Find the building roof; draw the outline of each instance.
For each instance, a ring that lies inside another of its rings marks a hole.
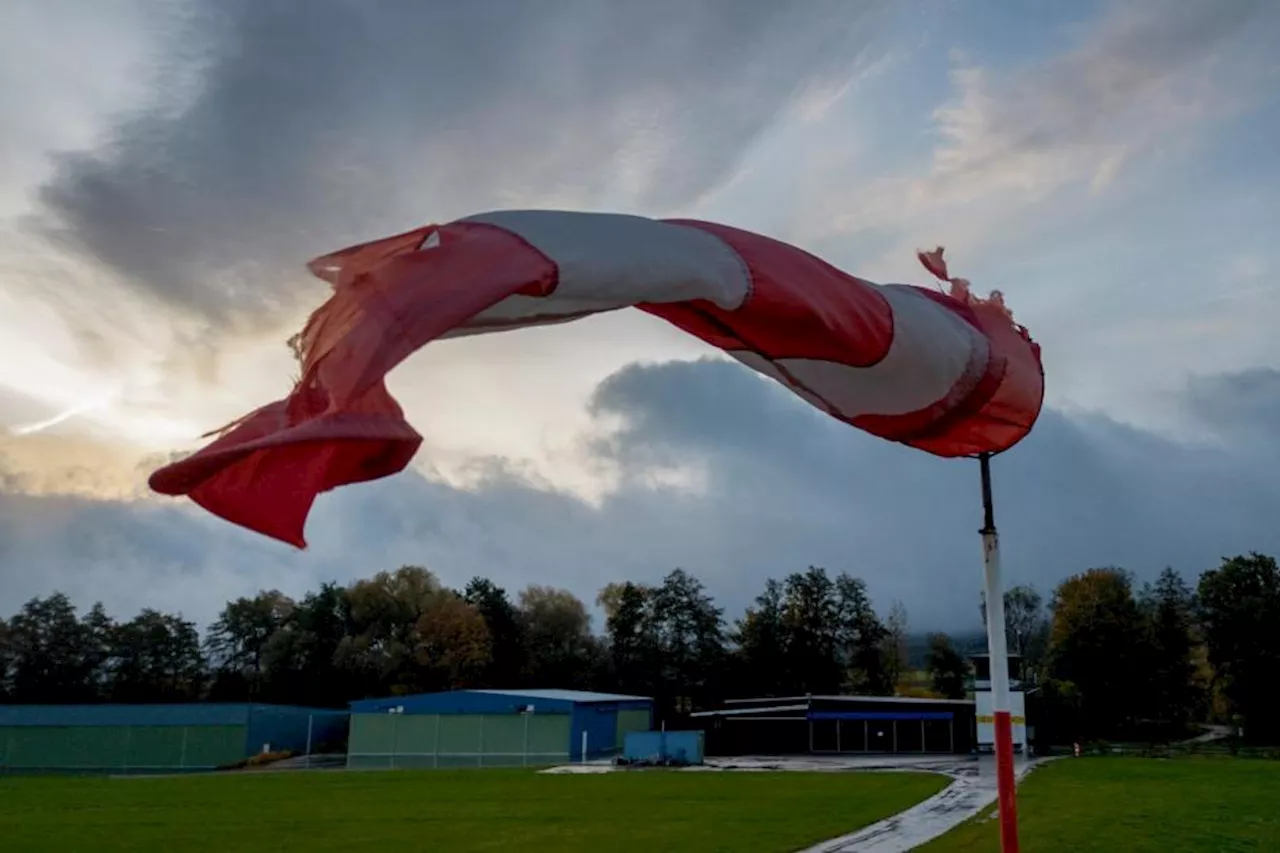
[[[373,713],[389,711],[404,713],[482,714],[487,713],[510,713],[531,705],[535,711],[571,712],[573,706],[612,703],[650,706],[653,699],[646,697],[572,690],[550,689],[505,690],[499,689],[473,689],[375,698],[354,701],[349,704],[353,713]]]
[[[741,716],[783,712],[788,711],[806,711],[810,708],[806,702],[805,704],[780,705],[732,709],[723,709],[690,713],[691,717],[696,718],[725,716]]]
[[[843,704],[847,706],[854,706],[863,704],[907,706],[941,706],[954,709],[958,706],[975,707],[975,701],[964,699],[959,700],[918,697],[839,695],[812,695],[787,697],[765,697],[753,699],[733,699],[725,701],[726,708],[694,713],[690,715],[696,718],[745,716],[796,711],[810,712],[814,701]]]
[[[973,700],[963,699],[945,699],[926,697],[847,695],[806,695],[808,696],[768,697],[724,700],[726,705],[767,702],[776,703],[786,703],[809,702],[814,700],[856,703],[931,704],[949,705],[966,704],[970,705],[974,704]]]
[[[520,698],[555,700],[579,703],[627,702],[652,701],[650,697],[563,689],[532,689],[524,690],[482,689],[467,692],[482,693]]]
[[[98,704],[34,705],[0,705],[0,727],[11,726],[79,727],[86,726],[170,726],[245,725],[253,714],[284,710],[320,714],[343,714],[347,712],[328,709],[313,709],[245,703],[206,703],[128,704],[103,703]]]

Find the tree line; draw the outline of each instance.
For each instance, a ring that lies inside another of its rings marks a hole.
[[[1028,695],[1028,717],[1046,742],[1061,743],[1084,739],[1170,740],[1192,734],[1197,724],[1213,722],[1234,725],[1246,740],[1264,743],[1280,742],[1280,723],[1270,702],[1280,678],[1280,571],[1273,557],[1255,553],[1224,559],[1218,568],[1201,573],[1194,588],[1174,569],[1164,570],[1155,582],[1137,585],[1131,573],[1116,567],[1091,569],[1062,581],[1045,604],[1034,588],[1016,587],[1005,592],[1009,652],[1022,655]]]
[[[344,585],[326,583],[297,600],[273,590],[229,601],[203,634],[183,616],[146,609],[127,621],[116,621],[98,604],[83,614],[61,593],[31,600],[9,619],[0,619],[0,703],[247,701],[338,707],[359,698],[465,688],[561,687],[653,696],[659,717],[675,725],[683,715],[733,697],[849,693],[963,698],[970,686],[966,650],[945,634],[932,634],[918,651],[901,603],[877,614],[863,579],[814,567],[767,583],[741,618],[730,622],[696,577],[678,568],[657,584],[612,583],[595,600],[604,617],[603,632],[594,633],[588,605],[566,590],[533,585],[512,596],[488,579],[476,578],[462,589],[450,589],[426,568],[407,566]],[[1206,720],[1243,721],[1246,736],[1273,738],[1267,702],[1280,666],[1280,571],[1271,557],[1255,554],[1230,559],[1200,576],[1194,590],[1172,569],[1139,589],[1131,575],[1118,568],[1092,569],[1060,583],[1046,603],[1035,589],[1017,586],[1006,593],[1008,646],[1024,660],[1030,720],[1046,739],[1119,738],[1154,731],[1177,733]]]

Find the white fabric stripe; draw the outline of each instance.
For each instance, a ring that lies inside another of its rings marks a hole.
[[[668,303],[703,299],[729,311],[744,304],[750,292],[750,274],[744,262],[731,247],[714,235],[701,230],[630,215],[552,211],[526,210],[490,212],[469,217],[461,221],[486,223],[518,235],[558,265],[559,285],[551,298],[531,300],[542,305],[538,313],[562,313],[558,303],[573,304],[576,310],[604,310],[642,303]],[[500,305],[491,310],[513,311],[517,307]]]
[[[517,327],[549,325],[571,322],[585,315],[617,310],[630,306],[624,305],[606,305],[584,300],[563,299],[554,294],[546,298],[517,295],[509,297],[441,336],[443,338],[462,337],[512,329]]]
[[[833,409],[836,415],[850,419],[866,415],[895,416],[923,410],[946,398],[958,384],[973,381],[984,373],[990,354],[988,340],[965,321],[911,287],[900,285],[877,286],[891,306],[895,332],[889,351],[879,363],[868,367],[854,367],[830,361],[803,359],[781,359],[774,363],[755,353],[737,351],[728,353],[741,362],[780,382],[819,409]],[[784,376],[784,370],[805,386],[797,388]]]

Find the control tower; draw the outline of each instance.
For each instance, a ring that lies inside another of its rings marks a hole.
[[[991,680],[990,657],[987,653],[969,656],[974,672],[973,682],[977,730],[976,735],[977,750],[981,753],[993,753],[995,740]],[[1027,754],[1027,726],[1021,655],[1008,654],[1009,673],[1010,705],[1013,747],[1015,753]]]

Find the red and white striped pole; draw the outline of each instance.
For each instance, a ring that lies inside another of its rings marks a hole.
[[[1005,619],[998,536],[994,519],[990,466],[990,454],[981,454],[979,458],[981,474],[984,523],[981,533],[983,548],[985,591],[997,778],[999,816],[1002,853],[1019,853],[1017,824],[1016,795],[1010,702],[1009,670],[1005,628]]]

